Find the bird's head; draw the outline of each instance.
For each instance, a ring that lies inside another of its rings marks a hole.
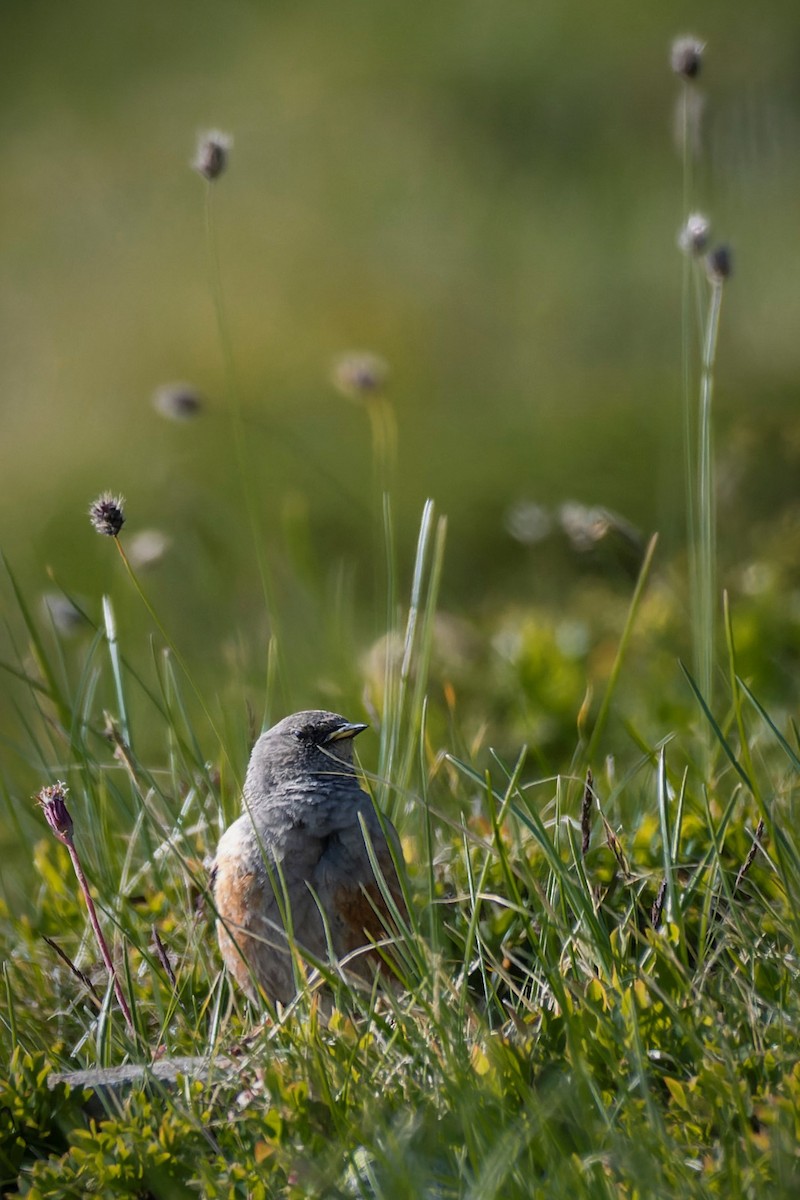
[[[308,777],[333,780],[337,777],[354,777],[352,739],[367,728],[367,724],[350,722],[340,714],[319,710],[300,711],[285,718],[261,735],[253,749],[248,767],[245,793],[249,801],[260,799],[281,783],[295,783]]]

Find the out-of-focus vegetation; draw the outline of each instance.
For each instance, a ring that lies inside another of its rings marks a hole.
[[[736,247],[737,285],[727,305],[719,399],[719,448],[735,553],[748,553],[781,512],[796,479],[796,293],[792,254],[798,184],[797,12],[791,3],[734,11],[729,4],[599,7],[519,0],[398,5],[385,2],[191,3],[69,6],[8,1],[2,78],[2,331],[3,477],[0,540],[25,582],[37,586],[49,564],[66,587],[92,597],[113,581],[78,513],[102,486],[125,492],[140,526],[164,527],[175,543],[156,583],[192,647],[207,641],[212,655],[259,601],[227,422],[220,354],[206,281],[201,188],[188,166],[197,129],[218,126],[236,138],[232,164],[216,199],[221,260],[245,416],[270,548],[281,554],[284,522],[306,518],[324,561],[363,559],[370,544],[368,444],[365,425],[328,385],[329,363],[338,352],[363,345],[388,359],[401,438],[394,507],[406,548],[428,493],[452,519],[445,597],[472,601],[546,594],[550,562],[520,548],[504,532],[504,513],[517,501],[602,503],[675,545],[683,533],[678,426],[680,269],[673,241],[683,216],[681,175],[671,133],[677,82],[667,68],[668,42],[683,27],[707,37],[703,156],[697,169],[696,200]],[[204,417],[190,426],[169,427],[149,405],[157,385],[186,378],[208,398]],[[361,563],[358,580],[363,600],[371,571]]]

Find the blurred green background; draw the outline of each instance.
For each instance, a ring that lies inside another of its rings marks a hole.
[[[722,555],[734,591],[741,572],[777,556],[787,589],[797,589],[800,346],[797,217],[800,188],[800,12],[792,0],[761,5],[495,0],[399,4],[381,0],[50,2],[4,0],[0,121],[2,491],[0,543],[29,601],[52,587],[48,571],[100,621],[100,595],[111,591],[129,653],[153,627],[124,578],[117,554],[88,526],[86,504],[105,487],[127,496],[127,536],[154,526],[171,538],[171,550],[146,579],[154,605],[205,685],[212,687],[233,660],[255,689],[265,680],[267,627],[234,448],[206,264],[203,181],[189,168],[198,131],[218,127],[235,137],[229,169],[213,193],[222,272],[262,529],[281,604],[294,705],[320,700],[319,679],[336,676],[340,657],[385,628],[367,420],[330,383],[330,363],[340,352],[364,347],[387,359],[400,440],[394,502],[404,593],[421,504],[430,495],[450,520],[443,604],[470,615],[556,601],[584,581],[584,564],[554,535],[529,545],[509,533],[509,513],[523,501],[554,511],[567,500],[610,507],[645,534],[662,531],[662,561],[679,561],[685,526],[681,428],[681,260],[674,241],[683,218],[682,173],[672,128],[679,83],[668,67],[670,40],[689,31],[705,39],[703,142],[692,201],[734,247],[736,274],[724,300],[716,401]],[[188,380],[207,401],[196,421],[170,424],[150,403],[157,386]],[[338,594],[356,631],[320,619]],[[7,580],[1,594],[13,641],[21,637]],[[14,684],[0,679],[6,729]]]

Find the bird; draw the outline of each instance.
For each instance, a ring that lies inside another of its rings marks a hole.
[[[383,961],[373,942],[395,932],[393,917],[371,863],[367,840],[397,912],[404,920],[408,915],[395,864],[403,861],[398,834],[387,818],[379,819],[370,796],[360,786],[353,761],[353,739],[369,727],[329,711],[307,710],[288,716],[261,735],[252,750],[243,790],[243,812],[222,835],[211,868],[211,885],[217,917],[217,937],[227,971],[250,999],[257,1002],[260,989],[272,1003],[290,1004],[299,988],[291,944],[321,961],[347,959],[346,970],[371,982]]]

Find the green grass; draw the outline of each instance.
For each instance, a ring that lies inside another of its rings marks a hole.
[[[237,806],[236,748],[217,741],[202,711],[191,717],[192,686],[169,654],[154,659],[155,688],[145,687],[107,626],[90,641],[74,685],[60,647],[26,614],[39,662],[29,690],[30,734],[46,764],[67,779],[78,845],[132,1010],[136,1034],[128,1033],[92,944],[65,850],[42,827],[32,855],[38,881],[22,904],[12,899],[2,910],[5,1002],[0,1016],[2,1159],[5,1185],[31,1196],[88,1194],[250,1196],[528,1196],[532,1194],[790,1196],[797,1186],[800,851],[795,833],[798,751],[739,676],[730,624],[727,711],[716,717],[686,687],[683,723],[658,744],[634,746],[602,768],[605,734],[588,738],[595,778],[588,811],[590,847],[581,853],[581,741],[566,776],[541,776],[522,747],[515,758],[449,750],[464,733],[432,656],[442,532],[430,507],[424,514],[406,632],[388,655],[380,722],[380,767],[366,779],[403,834],[412,914],[395,947],[396,989],[359,992],[331,975],[337,1007],[326,1020],[310,988],[265,1026],[221,973],[202,861]],[[236,1072],[146,1089],[109,1101],[105,1118],[89,1120],[76,1093],[46,1087],[46,1073],[179,1054],[209,1056],[236,1054]],[[126,710],[160,731],[161,749],[142,762],[119,717]],[[55,953],[47,936],[89,977],[83,982]],[[595,708],[598,725],[617,705],[609,694]],[[707,775],[703,719],[716,745]],[[174,984],[154,944],[154,929],[170,958]],[[102,717],[102,694],[114,695],[116,717]],[[620,621],[620,645],[632,638],[632,620]],[[612,685],[626,674],[617,657],[608,674]],[[765,831],[751,854],[758,818]]]
[[[261,585],[260,609],[243,613],[238,642],[186,651],[185,626],[195,593],[187,583],[179,604],[158,599],[125,550],[138,522],[135,495],[118,544],[95,543],[121,570],[78,630],[68,635],[37,607],[6,563],[8,653],[1,665],[14,716],[5,729],[0,801],[14,849],[0,876],[0,1188],[28,1196],[503,1198],[507,1197],[796,1196],[800,1181],[800,841],[797,836],[800,739],[790,716],[793,693],[773,668],[795,618],[778,585],[719,605],[711,403],[720,292],[711,288],[711,307],[700,362],[683,366],[700,395],[683,397],[690,522],[688,553],[664,556],[655,535],[618,569],[614,522],[597,542],[592,566],[560,603],[506,603],[501,579],[487,579],[483,610],[443,611],[447,523],[431,500],[423,506],[412,561],[398,548],[394,482],[402,472],[402,425],[387,393],[369,399],[360,415],[372,441],[371,558],[359,574],[314,541],[297,510],[286,523],[282,555],[273,554],[258,499],[258,446],[246,436],[208,193],[209,257],[247,542],[229,575]],[[248,749],[262,725],[288,709],[319,704],[371,718],[374,738],[364,747],[363,782],[402,834],[409,916],[384,951],[393,986],[358,988],[328,963],[298,964],[307,981],[287,1010],[251,1006],[221,970],[205,861],[238,808]],[[66,847],[52,837],[29,794],[64,779],[77,847],[133,1020],[129,1030],[97,952]],[[202,1075],[89,1097],[47,1076],[80,1068],[140,1064],[183,1054],[206,1061]]]

